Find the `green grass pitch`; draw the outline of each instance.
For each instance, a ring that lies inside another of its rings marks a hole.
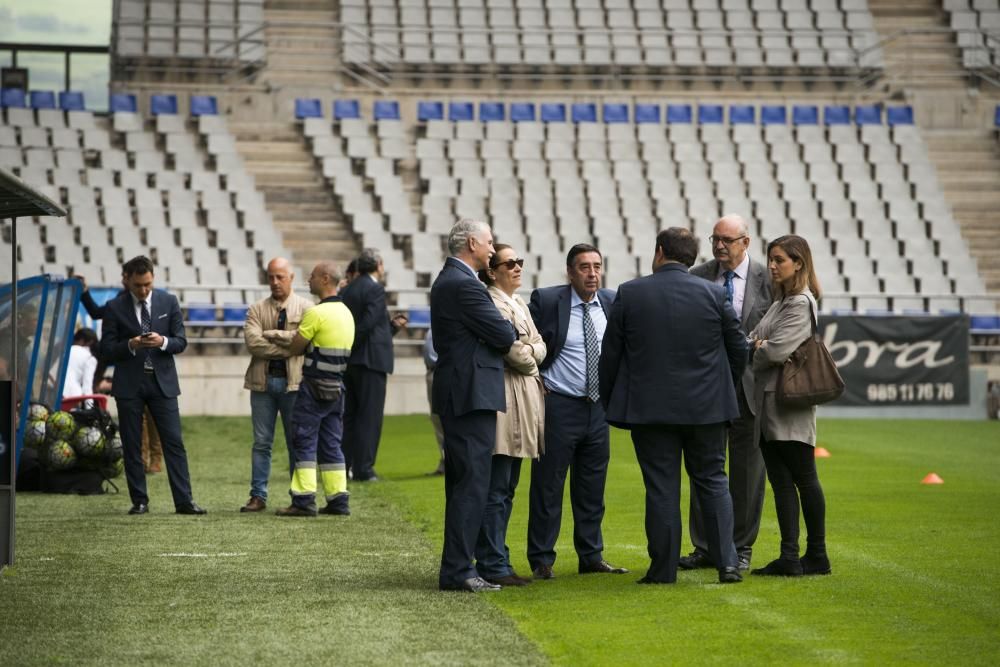
[[[712,571],[681,572],[677,586],[636,586],[646,567],[641,478],[627,434],[613,430],[604,530],[606,559],[633,570],[628,576],[577,575],[569,507],[565,513],[555,580],[478,596],[435,590],[442,526],[443,480],[424,475],[436,465],[436,446],[426,416],[387,418],[377,468],[384,482],[351,486],[353,516],[279,520],[270,510],[287,503],[287,476],[283,453],[276,457],[268,513],[243,516],[236,511],[246,499],[250,469],[250,422],[240,418],[191,418],[184,421],[196,500],[211,512],[205,517],[174,516],[164,475],[151,476],[151,514],[127,517],[128,494],[82,497],[21,494],[18,498],[17,563],[0,577],[0,665],[245,665],[249,664],[400,665],[561,665],[897,663],[996,664],[1000,657],[1000,587],[994,565],[1000,552],[1000,423],[821,420],[818,440],[833,456],[817,461],[828,504],[828,540],[833,576],[785,580],[748,576],[742,585],[719,586]],[[529,473],[524,467],[508,540],[516,570],[529,571],[524,554]],[[758,567],[777,555],[778,536],[770,492],[753,561]],[[918,483],[930,471],[946,482],[936,487]]]

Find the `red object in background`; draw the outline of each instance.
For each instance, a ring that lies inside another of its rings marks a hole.
[[[103,411],[107,412],[107,395],[101,394],[94,394],[90,395],[86,395],[64,398],[61,404],[61,409],[65,411],[70,411],[78,404],[87,400],[93,400]]]

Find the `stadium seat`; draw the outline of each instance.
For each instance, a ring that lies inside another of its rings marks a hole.
[[[659,104],[648,104],[643,103],[635,105],[635,122],[638,124],[661,124],[661,108]]]
[[[603,105],[603,119],[606,124],[619,123],[629,123],[629,112],[628,105],[617,103],[613,104],[607,103]]]
[[[137,113],[138,109],[136,96],[132,94],[112,93],[109,99],[109,111],[112,113]]]
[[[8,108],[26,108],[26,100],[25,91],[17,88],[5,88],[0,91],[0,106]]]
[[[761,124],[766,126],[769,125],[787,125],[787,109],[783,106],[776,106],[766,105],[761,107]]]
[[[882,125],[881,110],[878,105],[864,105],[855,107],[855,121],[857,125]]]
[[[481,122],[503,122],[505,119],[505,109],[503,103],[495,102],[481,102],[479,106],[479,118]]]
[[[189,102],[189,112],[192,117],[207,116],[214,116],[218,115],[217,101],[215,96],[197,95],[191,95]]]
[[[448,106],[448,119],[453,122],[465,122],[474,120],[474,105],[470,102],[450,102]]]
[[[373,116],[376,121],[385,120],[392,120],[397,121],[401,119],[399,105],[398,101],[390,100],[375,100],[373,107]]]
[[[59,106],[65,111],[85,111],[84,97],[83,93],[78,91],[61,91],[59,94]]]
[[[414,307],[409,309],[407,313],[408,320],[407,325],[408,328],[425,329],[429,329],[431,322],[429,308],[418,308]]]
[[[359,100],[334,100],[333,105],[333,120],[354,119],[360,119],[361,117]]]
[[[597,123],[597,109],[596,104],[588,103],[574,103],[571,107],[571,119],[573,123]]]
[[[176,115],[178,111],[177,99],[176,95],[164,94],[155,94],[150,96],[150,112],[153,116],[164,115]]]
[[[240,303],[224,303],[222,311],[222,324],[232,326],[237,325],[241,326],[245,323],[248,310],[248,305]]]
[[[818,110],[817,106],[811,105],[795,105],[792,111],[792,124],[796,126],[805,125],[818,125]]]
[[[722,105],[698,105],[698,122],[701,124],[719,124],[723,123],[723,109]]]
[[[31,91],[30,96],[30,106],[34,109],[56,109],[56,100],[54,92],[50,91]]]
[[[729,119],[730,125],[737,125],[744,124],[755,125],[756,109],[751,105],[732,105],[729,109]]]
[[[296,119],[316,118],[324,118],[322,105],[319,99],[313,98],[297,98],[295,101],[295,115]]]
[[[542,103],[540,113],[542,123],[562,123],[566,122],[566,108],[565,104],[557,103]]]
[[[530,122],[535,122],[536,118],[536,108],[534,103],[521,103],[515,102],[510,104],[510,118],[513,123]]]
[[[912,106],[891,106],[886,108],[886,121],[889,126],[904,125],[914,125],[914,119],[913,110]],[[995,124],[997,121],[999,115],[995,119]]]
[[[444,120],[444,106],[442,102],[423,101],[419,101],[417,108],[417,117],[419,122],[424,122],[436,120]]]
[[[850,107],[843,105],[834,105],[832,106],[825,106],[823,112],[825,126],[846,125],[850,125]]]
[[[669,124],[688,124],[692,123],[692,109],[691,105],[682,105],[668,104],[666,112],[666,122]]]
[[[199,326],[214,325],[218,324],[216,317],[216,309],[214,305],[210,303],[192,303],[187,305],[187,315],[185,323],[187,325]]]

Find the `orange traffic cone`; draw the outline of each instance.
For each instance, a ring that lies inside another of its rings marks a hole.
[[[823,447],[815,447],[815,458],[830,458],[831,456],[829,451]]]
[[[944,483],[943,479],[934,472],[928,474],[922,479],[921,484],[930,485],[939,485]]]

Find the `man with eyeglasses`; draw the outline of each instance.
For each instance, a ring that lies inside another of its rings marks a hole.
[[[723,286],[727,299],[741,319],[741,327],[745,333],[754,329],[771,304],[771,288],[765,264],[751,260],[748,250],[751,240],[748,224],[741,216],[731,214],[720,218],[715,225],[710,239],[714,259],[691,268],[691,274]],[[754,414],[747,398],[753,395],[753,374],[748,365],[736,386],[740,417],[732,421],[728,429],[729,483],[734,515],[734,541],[738,556],[740,570],[749,570],[753,544],[758,534],[765,492],[765,470],[763,460],[754,438]],[[709,555],[706,532],[697,496],[692,489],[690,506],[689,527],[694,552],[680,559],[679,566],[683,569],[716,568]]]
[[[294,466],[292,455],[292,417],[296,396],[301,379],[304,356],[292,355],[289,348],[305,312],[313,306],[313,302],[294,293],[293,287],[294,273],[289,260],[277,256],[267,264],[267,279],[271,295],[251,305],[247,312],[244,328],[244,337],[251,359],[246,373],[244,386],[250,393],[253,438],[250,499],[239,511],[245,513],[255,513],[266,509],[275,426],[279,413],[283,426],[290,473]]]
[[[539,366],[545,388],[545,448],[540,458],[532,462],[530,494],[527,555],[535,579],[554,579],[555,546],[560,532],[565,481],[571,469],[570,497],[574,521],[574,546],[577,553],[579,573],[625,574],[629,570],[609,564],[603,557],[603,539],[601,527],[605,510],[604,495],[610,451],[609,429],[600,400],[598,369],[601,345],[615,293],[601,286],[603,264],[601,252],[594,246],[582,243],[573,246],[567,254],[567,276],[570,284],[536,289],[531,295],[529,311],[547,347],[547,356]]]

